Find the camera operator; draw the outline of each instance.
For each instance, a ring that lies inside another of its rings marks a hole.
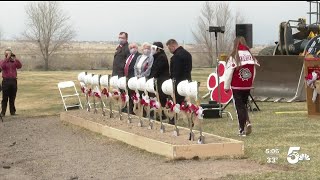
[[[5,116],[7,105],[8,99],[9,101],[9,107],[11,116],[16,114],[15,104],[15,100],[17,91],[17,69],[20,69],[22,66],[21,62],[17,59],[10,49],[6,49],[5,52],[5,59],[1,61],[0,60],[0,65],[2,72],[2,79],[3,77],[2,86],[2,107],[1,116]]]

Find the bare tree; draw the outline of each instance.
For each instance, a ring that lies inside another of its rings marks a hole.
[[[39,47],[40,53],[45,63],[44,68],[45,70],[49,70],[49,64],[50,56],[60,48],[64,44],[68,42],[74,38],[76,34],[72,27],[69,23],[70,18],[60,7],[59,3],[54,1],[45,1],[43,2],[37,2],[29,3],[25,8],[26,13],[28,18],[27,27],[26,31],[23,33],[23,37],[30,41],[34,43]]]
[[[225,26],[225,30],[224,34],[218,33],[217,44],[218,42],[218,52],[227,52],[231,49],[233,40],[235,36],[235,23],[241,23],[244,21],[244,17],[238,12],[234,15],[233,15],[229,6],[228,2],[210,2],[206,1],[203,5],[200,15],[198,19],[197,29],[191,31],[199,47],[207,52],[207,56],[206,60],[208,65],[215,66],[216,58],[215,37],[214,33],[208,33],[209,26]]]

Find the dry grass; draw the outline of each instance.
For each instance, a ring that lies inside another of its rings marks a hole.
[[[273,165],[269,164],[279,171],[271,173],[266,173],[255,175],[233,176],[229,176],[224,179],[319,179],[320,171],[318,167],[320,163],[319,147],[320,147],[319,133],[320,125],[320,118],[308,118],[306,113],[288,114],[274,114],[278,111],[306,111],[306,102],[296,103],[263,103],[259,102],[260,112],[249,113],[253,124],[253,134],[245,138],[241,138],[237,137],[237,122],[232,103],[226,109],[231,111],[235,120],[232,122],[226,118],[205,120],[204,127],[205,131],[211,133],[230,138],[243,140],[245,143],[245,158],[267,165],[267,160],[268,156],[265,152],[266,149],[271,149],[276,148],[280,150],[277,163]],[[18,116],[30,117],[52,115],[58,115],[63,109],[62,103],[57,86],[57,82],[72,80],[76,83],[78,91],[80,89],[77,80],[77,76],[80,71],[59,71],[41,72],[37,71],[33,72],[21,71],[18,74],[18,93],[16,103]],[[290,165],[286,159],[289,147],[300,145],[301,149],[299,153],[305,153],[310,155],[311,161],[301,161],[294,165]],[[211,73],[212,69],[195,69],[193,72],[193,79],[201,82],[201,94],[207,93],[206,84],[207,75]],[[109,74],[111,71],[88,71],[95,73]]]

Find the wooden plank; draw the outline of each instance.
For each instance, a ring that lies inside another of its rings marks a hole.
[[[173,146],[170,144],[152,139],[134,134],[124,131],[117,129],[111,127],[105,126],[102,134],[111,138],[113,138],[124,142],[128,144],[145,150],[149,152],[158,154],[171,158],[173,158]]]
[[[189,159],[194,157],[197,156],[200,158],[214,157],[221,156],[229,156],[240,155],[244,155],[244,143],[242,142],[233,142],[231,143],[216,143],[197,145],[174,145],[174,158],[185,158]]]

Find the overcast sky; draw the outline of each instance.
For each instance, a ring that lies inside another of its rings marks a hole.
[[[117,36],[120,31],[125,31],[129,33],[129,41],[142,42],[165,41],[171,38],[174,38],[181,42],[191,43],[195,41],[192,36],[191,29],[196,27],[197,18],[200,14],[201,7],[204,2],[176,2],[172,1],[162,2],[149,1],[145,2],[109,2],[79,2],[75,1],[73,2],[61,2],[62,7],[71,17],[72,23],[77,32],[77,36],[74,40],[89,41],[106,41],[117,40]],[[278,40],[278,31],[279,25],[282,21],[295,20],[301,17],[306,18],[309,23],[309,17],[307,13],[309,10],[309,4],[305,1],[265,2],[261,1],[253,2],[245,2],[233,1],[228,3],[233,11],[239,10],[246,19],[245,23],[253,24],[253,38],[254,44],[269,44]],[[24,7],[29,2],[12,2],[0,1],[0,25],[5,39],[12,39],[20,35],[25,26],[26,17]]]

